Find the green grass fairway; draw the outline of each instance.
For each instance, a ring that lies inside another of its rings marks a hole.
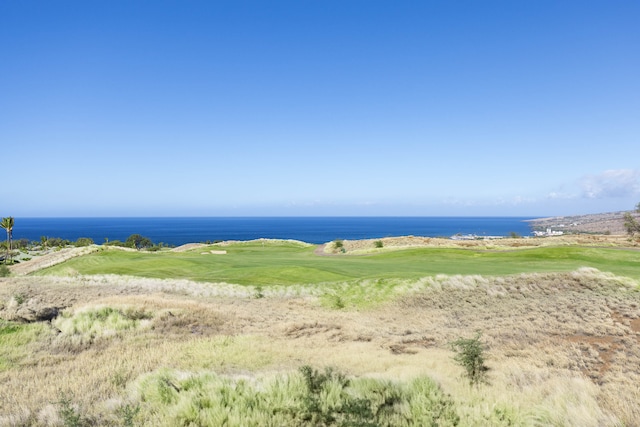
[[[157,278],[187,279],[208,282],[224,282],[245,285],[276,285],[309,284],[345,281],[357,279],[414,279],[437,274],[488,275],[493,276],[532,272],[570,271],[582,267],[591,267],[636,279],[640,278],[640,252],[627,250],[579,247],[550,247],[501,252],[479,251],[464,249],[421,248],[394,251],[362,256],[317,256],[314,252],[315,247],[305,246],[290,242],[247,242],[225,246],[226,255],[201,254],[211,249],[221,249],[218,245],[182,253],[166,252],[154,253],[107,250],[76,258],[36,273],[40,275],[97,274],[115,274]]]

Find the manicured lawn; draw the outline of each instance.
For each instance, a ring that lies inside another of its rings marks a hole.
[[[629,277],[640,278],[640,252],[615,249],[576,247],[535,248],[504,252],[477,251],[464,249],[420,248],[360,256],[316,256],[313,248],[287,242],[262,244],[258,242],[240,243],[222,248],[215,246],[190,252],[180,253],[164,252],[154,253],[108,250],[73,259],[59,265],[43,270],[37,274],[57,275],[75,272],[82,274],[118,274],[144,277],[186,279],[209,282],[224,282],[245,285],[271,285],[308,284],[344,281],[356,279],[411,279],[438,274],[457,274],[502,275],[531,272],[568,271],[587,266]],[[202,254],[210,249],[226,249],[227,255]]]

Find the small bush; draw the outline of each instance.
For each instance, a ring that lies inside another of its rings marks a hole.
[[[122,425],[125,427],[131,427],[139,425],[136,421],[138,417],[140,410],[140,406],[136,405],[126,404],[118,409],[117,413],[121,417],[122,421]]]
[[[79,427],[91,425],[88,419],[82,416],[82,414],[78,412],[78,409],[73,405],[71,397],[61,391],[59,394],[59,399],[57,403],[59,407],[59,415],[62,419],[64,427]]]
[[[344,247],[344,244],[342,240],[341,239],[337,239],[333,241],[334,247],[334,248],[339,249]]]
[[[384,245],[382,240],[376,240],[374,243],[375,248],[383,248]]]
[[[0,264],[0,277],[7,277],[10,275],[10,271],[8,267],[4,264]]]
[[[70,242],[69,240],[53,237],[47,239],[47,246],[52,247],[64,247],[69,246]]]
[[[93,239],[86,237],[79,237],[74,244],[77,247],[83,247],[91,245],[95,244],[94,243]]]
[[[255,285],[255,290],[254,297],[257,299],[264,298],[263,286],[257,285],[256,287]]]
[[[13,295],[13,299],[15,300],[18,305],[22,305],[26,300],[28,297],[24,294],[21,293]]]
[[[22,239],[14,240],[12,242],[12,248],[15,249],[22,250],[28,248],[29,244],[29,240],[25,238],[20,238]]]
[[[486,374],[489,368],[485,365],[484,356],[484,348],[480,340],[481,334],[479,331],[474,338],[467,339],[461,338],[451,343],[452,350],[456,353],[454,360],[465,369],[465,375],[469,379],[471,386],[486,382]]]
[[[342,297],[338,295],[335,295],[333,299],[333,307],[337,309],[341,309],[345,308],[345,304],[346,305]]]

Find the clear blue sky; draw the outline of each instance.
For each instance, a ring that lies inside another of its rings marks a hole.
[[[36,216],[435,215],[507,215],[542,216],[630,210],[640,201],[640,1],[447,1],[307,0],[283,1],[63,1],[0,0],[0,216]]]

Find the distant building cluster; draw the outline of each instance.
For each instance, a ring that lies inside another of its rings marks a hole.
[[[550,228],[548,228],[544,231],[534,231],[534,236],[538,237],[557,236],[563,235],[565,233],[562,231],[555,231]]]
[[[467,234],[465,235],[457,234],[452,236],[451,235],[450,239],[455,240],[479,240],[490,239],[501,239],[505,237],[506,236],[481,236],[473,234]]]

